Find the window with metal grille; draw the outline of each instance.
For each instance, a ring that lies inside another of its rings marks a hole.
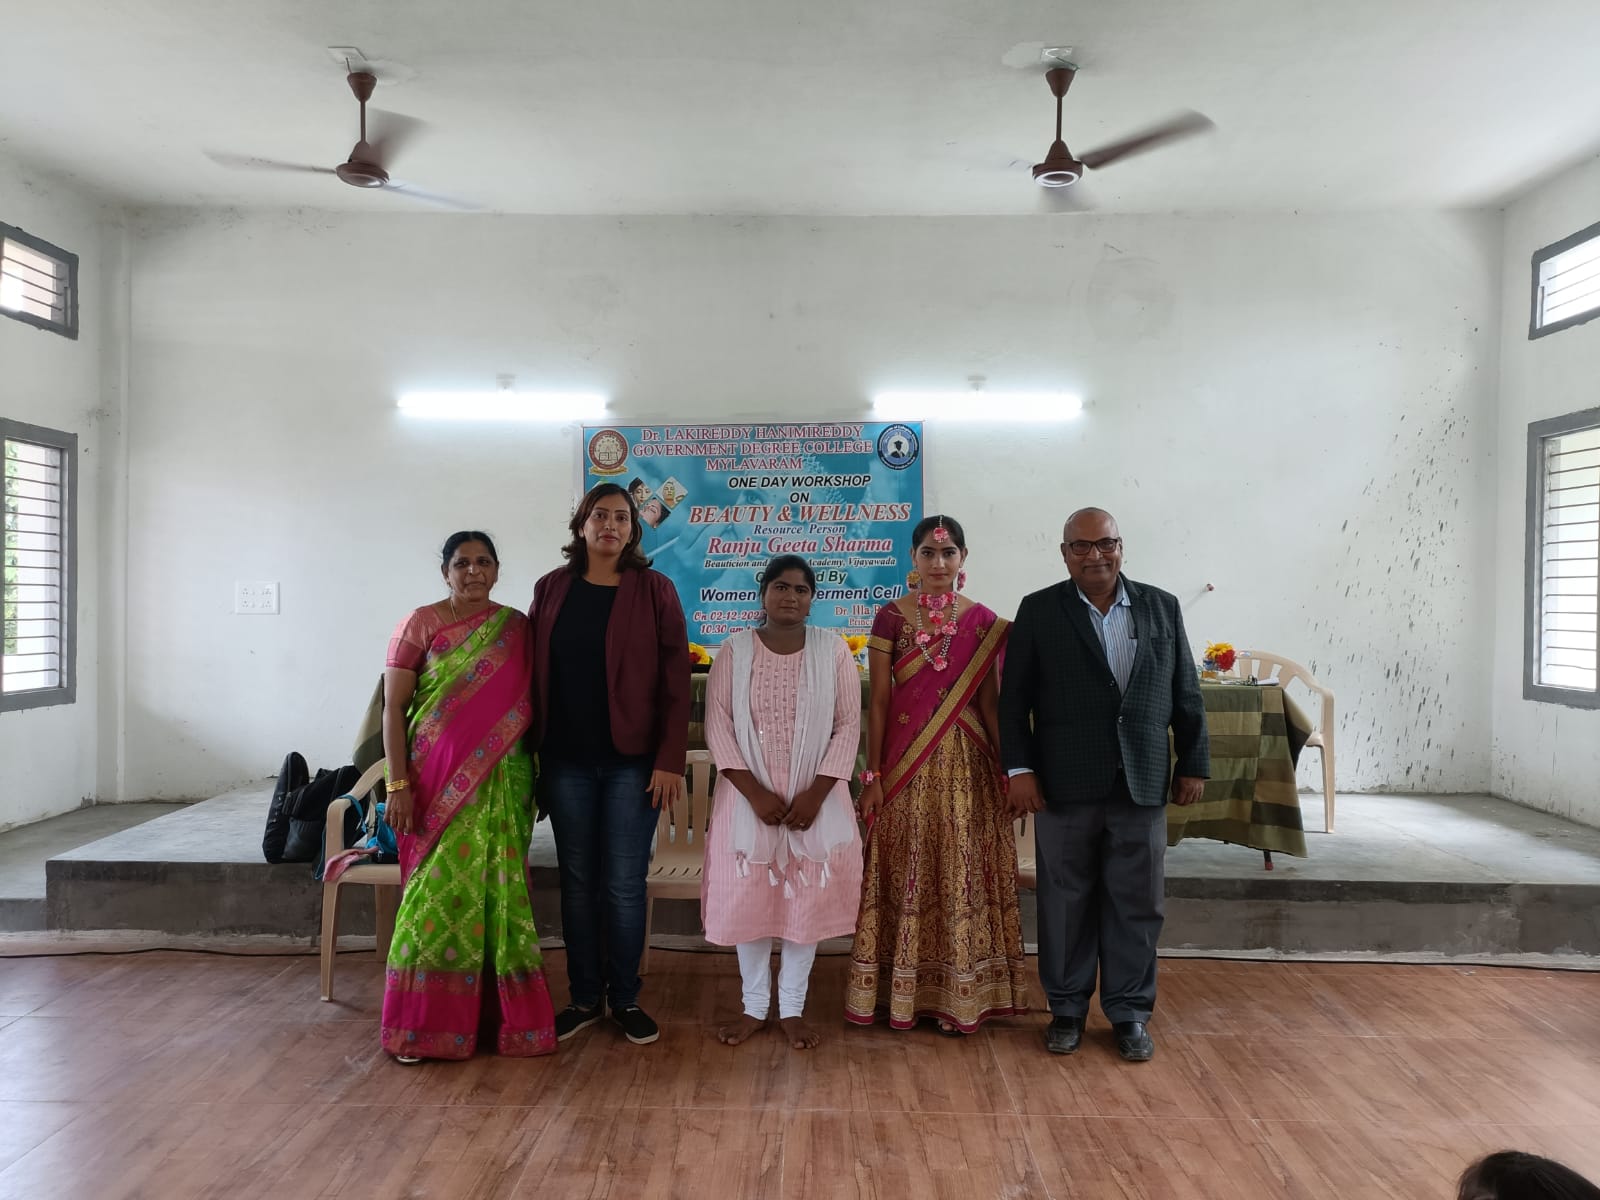
[[[0,419],[0,711],[72,702],[75,698],[75,584],[74,580],[76,436]]]
[[[1600,224],[1596,224],[1536,252],[1533,258],[1533,300],[1529,337],[1536,338],[1583,323],[1600,315]]]
[[[1597,622],[1600,618],[1600,408],[1529,425],[1526,645],[1524,680],[1524,698],[1553,701],[1579,707],[1600,708],[1600,657],[1597,653]]]
[[[78,335],[78,259],[76,255],[0,222],[0,314],[76,339]]]

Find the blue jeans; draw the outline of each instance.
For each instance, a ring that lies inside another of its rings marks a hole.
[[[561,910],[571,1002],[587,1009],[607,1000],[613,1010],[636,1004],[641,985],[638,970],[644,947],[646,920],[646,880],[658,816],[647,791],[652,769],[648,760],[592,766],[546,759],[541,764],[540,803],[549,811],[557,850],[561,892]]]

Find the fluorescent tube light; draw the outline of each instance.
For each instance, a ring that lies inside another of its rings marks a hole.
[[[406,392],[398,397],[398,409],[407,416],[425,419],[471,421],[523,421],[563,423],[602,418],[606,415],[607,397],[599,393],[487,390],[470,391]]]
[[[873,415],[889,419],[915,419],[1045,423],[1072,419],[1083,411],[1083,398],[1067,392],[967,391],[948,392],[897,391],[878,393],[872,400]]]

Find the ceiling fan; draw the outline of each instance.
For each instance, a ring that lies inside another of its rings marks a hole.
[[[1139,153],[1200,133],[1213,127],[1213,122],[1202,114],[1192,111],[1179,114],[1118,140],[1085,153],[1079,158],[1073,157],[1062,137],[1062,102],[1076,74],[1076,66],[1061,65],[1046,72],[1045,78],[1056,101],[1055,139],[1043,161],[1032,166],[1032,177],[1042,188],[1051,189],[1055,207],[1077,207],[1070,202],[1062,204],[1066,197],[1064,190],[1080,181],[1086,169],[1098,169]]]
[[[360,138],[345,161],[333,168],[207,150],[207,156],[225,168],[335,175],[345,183],[354,187],[386,190],[424,203],[467,211],[478,210],[478,205],[420,189],[391,177],[388,170],[403,147],[423,125],[421,121],[398,114],[373,110],[374,128],[369,141],[367,103],[378,81],[370,71],[351,71],[346,79],[360,106]]]

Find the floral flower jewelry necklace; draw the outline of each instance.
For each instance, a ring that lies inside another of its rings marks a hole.
[[[922,592],[917,599],[917,630],[914,639],[921,653],[936,672],[942,672],[949,667],[948,656],[952,641],[958,630],[957,619],[959,607],[957,594],[951,593],[934,596]],[[930,653],[929,646],[942,635],[942,641],[935,652]],[[932,626],[931,633],[924,625],[924,609]],[[944,613],[949,608],[948,619]]]

